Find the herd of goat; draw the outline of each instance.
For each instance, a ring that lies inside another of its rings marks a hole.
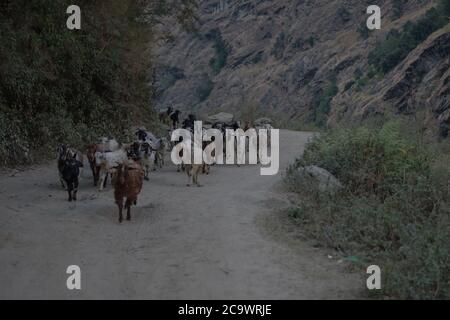
[[[94,185],[101,191],[106,187],[108,178],[111,177],[115,200],[119,210],[119,223],[123,220],[123,208],[127,210],[126,220],[131,220],[130,212],[131,206],[137,204],[137,198],[142,189],[144,180],[149,180],[149,173],[164,166],[165,151],[170,151],[174,146],[170,138],[172,130],[168,130],[167,137],[158,138],[153,133],[139,128],[135,134],[136,138],[134,142],[126,144],[121,144],[114,139],[102,138],[96,143],[91,144],[87,147],[86,154],[92,173]],[[57,148],[57,163],[61,186],[68,191],[68,201],[76,201],[80,174],[83,167],[84,154],[65,144]],[[210,170],[209,164],[198,165],[192,164],[178,166],[176,171],[184,171],[188,177],[188,186],[192,184],[199,186],[198,176],[200,173],[209,174]],[[183,123],[183,128],[193,130],[194,118],[190,115]],[[232,125],[218,124],[222,130],[239,128],[239,123],[235,121]],[[168,118],[174,130],[178,125],[178,112],[175,118]]]

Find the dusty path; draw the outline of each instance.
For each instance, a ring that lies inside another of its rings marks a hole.
[[[257,220],[273,212],[270,205],[280,196],[273,188],[282,177],[261,177],[258,167],[214,167],[210,176],[200,176],[202,188],[187,188],[185,176],[176,172],[171,165],[151,175],[151,181],[146,183],[138,205],[132,212],[132,221],[119,225],[111,187],[99,195],[91,185],[91,179],[86,175],[81,184],[80,199],[76,205],[66,202],[66,193],[58,186],[54,165],[49,165],[12,176],[0,175],[0,298],[67,298],[224,299],[296,299],[347,298],[358,297],[358,290],[362,284],[359,277],[343,272],[342,267],[330,260],[321,252],[304,245],[294,248],[266,235]],[[283,167],[298,155],[306,142],[309,134],[284,131],[281,135],[281,162]],[[66,267],[73,264],[80,265],[82,273],[82,291],[70,291],[66,289]]]

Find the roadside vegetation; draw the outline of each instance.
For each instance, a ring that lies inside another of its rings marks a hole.
[[[337,250],[343,258],[354,263],[358,267],[365,268],[373,264],[380,266],[382,271],[382,291],[376,293],[380,298],[425,299],[450,299],[450,205],[448,182],[450,164],[449,145],[428,145],[410,132],[406,132],[400,123],[388,123],[380,128],[366,126],[355,128],[335,129],[315,137],[308,145],[303,157],[286,170],[285,181],[287,188],[298,196],[288,214],[303,236],[315,239],[320,245]],[[328,170],[341,184],[340,188],[324,189],[313,179],[299,174],[299,169],[313,165]]]
[[[0,166],[30,163],[52,155],[58,143],[68,143],[75,147],[82,147],[85,143],[104,135],[113,135],[120,140],[136,121],[152,127],[154,116],[151,98],[152,90],[148,76],[151,72],[151,46],[155,37],[153,27],[159,17],[165,15],[175,15],[180,22],[188,20],[191,0],[183,1],[183,8],[172,8],[163,1],[149,1],[127,0],[106,2],[81,0],[76,3],[82,10],[82,30],[71,31],[66,28],[66,8],[73,3],[65,0],[7,0],[0,3]]]

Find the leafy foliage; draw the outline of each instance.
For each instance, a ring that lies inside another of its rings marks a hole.
[[[430,35],[437,30],[449,23],[449,14],[450,0],[442,0],[437,8],[433,8],[427,11],[424,17],[415,22],[409,22],[403,27],[402,31],[392,30],[387,36],[385,40],[377,44],[375,48],[369,55],[369,64],[373,65],[379,72],[386,73],[390,71],[394,68],[414,49]]]
[[[3,123],[0,129],[2,140],[0,147],[0,159],[2,163],[33,161],[38,152],[47,153],[59,142],[66,142],[79,146],[100,134],[112,134],[120,137],[129,127],[133,115],[140,113],[149,117],[149,89],[145,84],[148,65],[144,56],[139,51],[146,47],[143,36],[146,26],[136,20],[139,11],[137,1],[126,1],[110,6],[84,1],[78,2],[82,9],[82,30],[70,31],[65,27],[67,1],[19,1],[2,1],[0,13],[0,49],[1,63],[0,94],[1,98],[0,117]]]
[[[150,100],[152,89],[147,75],[151,73],[151,62],[150,49],[154,37],[153,26],[158,15],[182,13],[192,0],[183,1],[178,11],[166,1],[123,0],[110,2],[81,0],[77,2],[82,10],[82,29],[71,31],[66,28],[66,8],[73,3],[66,0],[4,0],[0,5],[0,165],[37,161],[43,154],[50,155],[56,144],[63,142],[82,148],[85,143],[90,142],[102,135],[112,135],[120,139],[125,136],[133,123],[144,122],[151,126],[154,118]]]
[[[390,123],[379,129],[365,127],[353,129],[338,129],[315,138],[307,147],[303,157],[287,171],[285,182],[291,190],[299,194],[298,204],[288,212],[291,217],[309,237],[313,237],[326,246],[334,248],[346,256],[356,256],[366,266],[373,264],[379,265],[383,271],[382,293],[386,296],[401,298],[428,299],[448,299],[450,295],[450,253],[448,249],[450,238],[450,203],[447,187],[437,182],[436,176],[447,172],[434,172],[432,153],[413,140],[403,137],[398,125]],[[321,191],[313,182],[300,179],[296,174],[297,168],[307,165],[316,165],[326,169],[337,177],[345,187],[341,190],[333,193]]]
[[[362,22],[357,28],[357,31],[360,35],[362,39],[366,40],[370,37],[371,31],[368,27],[367,28],[366,22]]]
[[[209,32],[208,37],[214,41],[214,48],[216,52],[215,57],[212,58],[209,63],[214,72],[214,73],[218,74],[226,64],[230,49],[226,42],[224,41],[220,32],[217,28]]]
[[[326,124],[326,119],[331,109],[331,102],[338,92],[337,80],[334,75],[330,78],[328,86],[325,89],[323,93],[317,99],[314,110],[315,116],[315,121],[314,121],[317,126],[322,127]]]

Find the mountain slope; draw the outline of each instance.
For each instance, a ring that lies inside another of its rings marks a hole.
[[[286,125],[313,123],[320,126],[346,121],[359,121],[377,116],[388,117],[395,115],[411,116],[420,121],[432,136],[448,136],[450,121],[449,114],[448,83],[449,67],[448,27],[436,26],[437,30],[416,46],[388,72],[381,72],[368,62],[375,48],[398,30],[400,34],[409,27],[422,30],[423,20],[432,8],[438,6],[438,1],[415,0],[401,1],[373,1],[382,8],[383,18],[381,31],[368,32],[365,27],[367,3],[355,0],[341,1],[284,1],[212,1],[206,0],[199,3],[199,20],[197,32],[187,33],[171,28],[170,22],[161,28],[172,34],[156,53],[159,57],[157,104],[162,108],[172,104],[181,110],[192,111],[202,114],[220,110],[238,112],[250,104],[258,105],[259,112],[271,115]],[[444,25],[449,17],[443,15]]]

